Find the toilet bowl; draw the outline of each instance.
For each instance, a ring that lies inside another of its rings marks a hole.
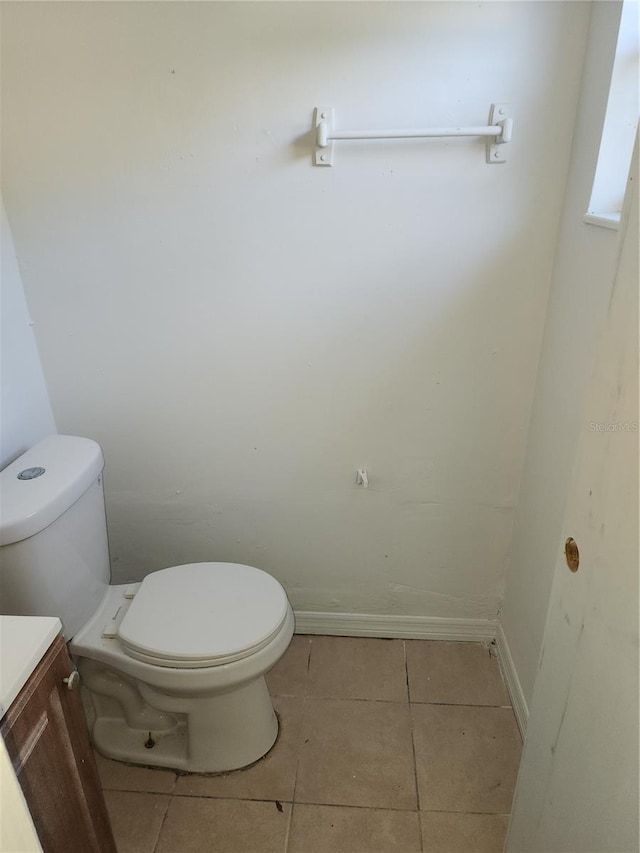
[[[86,688],[91,692],[96,717],[92,727],[94,743],[102,754],[115,759],[194,772],[218,772],[246,766],[264,755],[277,739],[278,725],[263,676],[285,652],[293,633],[293,614],[283,589],[270,575],[252,567],[223,563],[200,563],[165,569],[149,574],[141,584],[111,586],[97,612],[69,643]]]
[[[288,648],[294,629],[293,613],[285,592],[276,579],[260,569],[240,564],[206,562],[170,567],[150,573],[138,584],[110,585],[102,477],[103,459],[99,446],[88,439],[54,435],[34,447],[0,473],[0,498],[3,508],[0,530],[2,612],[23,615],[59,615],[89,699],[92,737],[100,753],[117,760],[194,772],[221,772],[245,766],[265,755],[277,738],[278,724],[263,676]]]

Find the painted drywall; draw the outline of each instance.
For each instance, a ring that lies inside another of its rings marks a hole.
[[[55,423],[22,284],[11,233],[4,207],[0,202],[1,210],[0,243],[0,468],[4,467],[36,442],[48,435],[56,432]]]
[[[3,168],[6,198],[60,431],[93,436],[105,448],[107,506],[115,580],[138,579],[157,567],[199,560],[229,560],[262,566],[283,581],[296,609],[459,618],[493,618],[500,602],[533,392],[588,24],[586,3],[417,3],[278,3],[2,4]],[[310,130],[314,105],[332,105],[343,128],[483,124],[492,101],[512,101],[515,126],[508,164],[487,166],[482,141],[446,140],[338,144],[333,169],[313,168]],[[358,467],[369,468],[369,490],[354,485]],[[540,136],[540,116],[553,131],[552,143]]]
[[[558,238],[548,312],[516,516],[501,621],[526,703],[530,702],[535,681],[555,563],[556,550],[569,486],[576,444],[580,430],[583,401],[610,298],[619,243],[619,232],[584,223],[583,217],[588,208],[608,94],[610,73],[613,63],[621,4],[616,2],[596,2],[593,6],[565,203]]]
[[[632,204],[605,330],[581,418],[576,461],[560,539],[556,544],[555,571],[541,657],[507,842],[507,852],[560,853],[567,851],[634,853],[639,849],[638,728],[639,647],[638,583],[638,199],[636,170],[632,190]],[[568,570],[562,551],[566,537],[574,538],[580,551],[580,566],[574,575]]]

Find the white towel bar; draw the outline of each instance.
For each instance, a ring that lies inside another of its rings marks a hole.
[[[314,164],[320,166],[331,166],[333,162],[333,142],[340,140],[354,140],[453,137],[487,137],[487,163],[506,163],[506,150],[505,145],[511,141],[513,120],[508,114],[510,104],[491,104],[488,126],[451,127],[440,127],[423,129],[377,130],[335,130],[334,125],[334,112],[332,107],[318,107],[314,109],[315,146]]]

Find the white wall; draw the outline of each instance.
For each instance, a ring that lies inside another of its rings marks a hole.
[[[517,510],[501,620],[526,703],[530,702],[536,674],[563,515],[579,431],[584,396],[611,293],[620,233],[583,222],[588,207],[605,111],[621,6],[619,2],[596,2],[593,7],[565,204],[560,227],[549,304]]]
[[[521,471],[588,22],[585,3],[435,3],[279,3],[3,4],[3,160],[6,196],[60,431],[94,436],[105,448],[109,524],[116,580],[135,579],[160,566],[208,558],[245,562],[268,569],[284,582],[297,609],[494,618],[502,595],[507,553]],[[342,127],[485,123],[491,101],[513,101],[515,129],[508,165],[486,166],[482,143],[461,140],[339,144],[333,169],[312,168],[310,124],[315,104],[333,104]],[[372,487],[366,492],[354,486],[355,469],[367,465]],[[540,137],[540,117],[553,129],[552,140]]]
[[[0,448],[0,468],[4,467],[31,446],[44,437],[56,431],[54,420],[22,284],[11,233],[3,205],[0,200],[1,213],[0,228]]]
[[[555,555],[555,571],[539,669],[533,696],[530,722],[514,803],[506,850],[521,853],[560,853],[564,851],[635,853],[639,849],[638,730],[638,294],[638,170],[632,185],[632,207],[613,291],[608,319],[580,421],[578,448],[567,507]],[[561,547],[569,535],[577,541],[581,561],[576,575],[567,570]]]

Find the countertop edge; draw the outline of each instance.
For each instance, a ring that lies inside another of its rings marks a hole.
[[[12,703],[18,695],[62,628],[60,620],[56,617],[26,616],[12,616],[0,615],[0,718],[4,717]]]

